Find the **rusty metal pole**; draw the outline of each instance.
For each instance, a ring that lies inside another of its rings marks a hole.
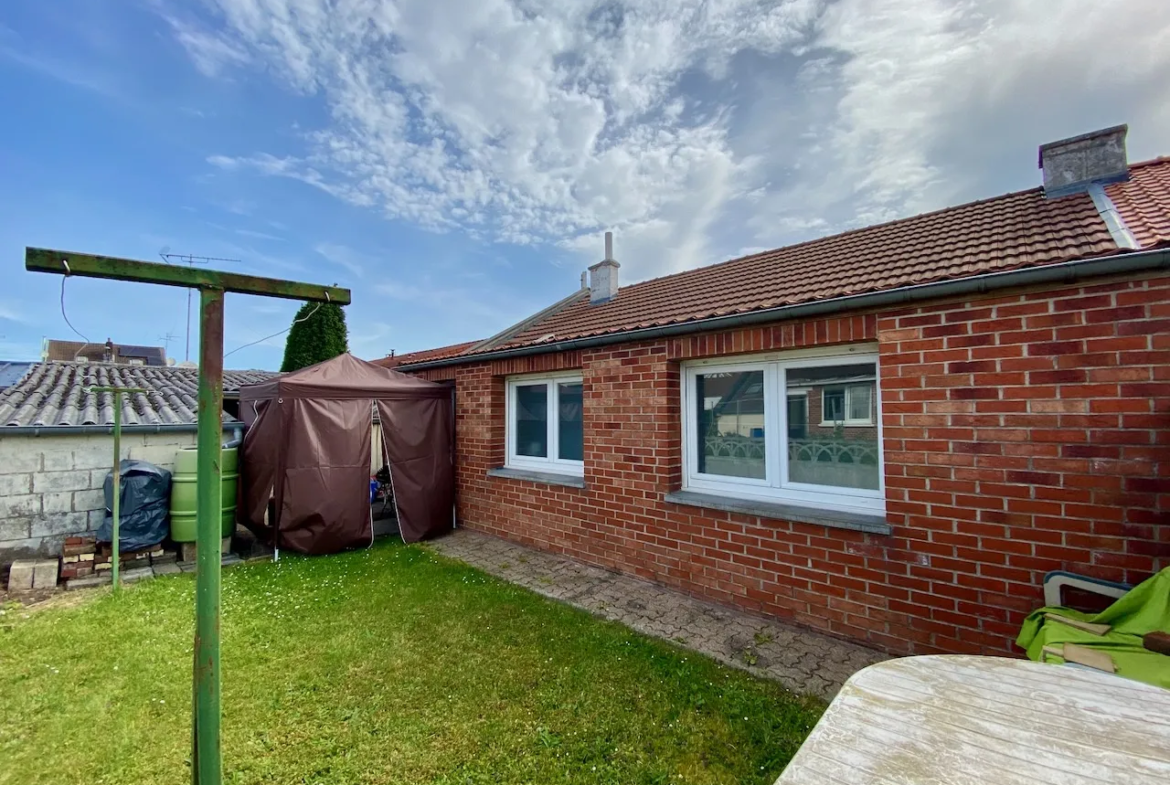
[[[196,626],[194,649],[195,658],[193,781],[197,785],[220,785],[222,779],[220,737],[221,705],[220,642],[221,568],[221,466],[224,293],[223,289],[201,288],[198,407]]]

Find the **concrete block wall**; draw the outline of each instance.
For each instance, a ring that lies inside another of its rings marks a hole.
[[[103,482],[113,463],[113,438],[110,434],[6,435],[0,430],[0,572],[16,559],[59,555],[65,537],[92,532],[99,527],[104,516]],[[122,458],[144,460],[173,471],[175,452],[182,447],[195,445],[195,432],[164,433],[127,433],[122,436]]]

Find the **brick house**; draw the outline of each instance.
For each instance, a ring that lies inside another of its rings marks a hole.
[[[456,389],[458,516],[461,525],[899,653],[956,652],[1009,653],[1022,616],[1042,602],[1042,575],[1056,568],[1136,583],[1170,561],[1170,157],[1128,165],[1122,126],[1041,147],[1044,186],[619,288],[612,254],[590,269],[590,285],[489,340],[387,358],[382,362],[428,379],[453,383]]]

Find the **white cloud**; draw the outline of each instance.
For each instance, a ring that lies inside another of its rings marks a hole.
[[[432,314],[442,314],[449,327],[454,327],[456,332],[473,331],[473,338],[479,334],[474,331],[485,332],[483,338],[508,326],[541,307],[530,303],[517,302],[515,294],[485,290],[483,282],[466,275],[459,278],[468,281],[467,285],[456,283],[436,283],[427,273],[416,277],[417,283],[389,281],[376,285],[373,290],[387,300],[403,304],[393,308],[398,312],[405,308],[416,309]]]
[[[716,261],[745,247],[771,246],[1037,183],[1033,159],[1038,143],[1121,121],[1132,122],[1131,149],[1153,155],[1170,135],[1170,44],[1170,5],[1156,0],[1066,0],[1060,4],[937,0],[720,0],[644,0],[640,2],[485,0],[326,3],[322,0],[216,0],[214,23],[171,25],[200,70],[208,74],[243,68],[274,75],[288,90],[325,101],[330,119],[304,136],[304,149],[283,157],[249,150],[210,156],[209,164],[229,172],[249,171],[302,181],[336,197],[433,230],[459,229],[483,240],[555,246],[598,259],[601,230],[615,229],[626,281]]]
[[[246,63],[250,60],[246,51],[233,43],[228,38],[205,31],[173,16],[163,16],[171,27],[175,38],[189,54],[199,71],[208,76],[217,76],[230,67]]]
[[[364,277],[363,259],[362,254],[342,244],[321,242],[313,248],[320,255],[332,263],[346,270],[357,279]]]
[[[962,4],[945,0],[842,0],[829,6],[818,23],[817,47],[833,53],[835,59],[810,61],[804,87],[828,99],[833,113],[822,118],[813,110],[809,133],[785,154],[804,165],[790,186],[772,189],[760,212],[833,217],[835,229],[867,224],[1040,184],[1035,164],[1038,144],[1123,122],[1129,122],[1131,160],[1170,152],[1164,145],[1170,133],[1170,87],[1170,5],[1154,0],[1069,0],[1056,4],[999,0]]]
[[[389,353],[386,347],[391,337],[395,332],[391,325],[379,321],[363,322],[360,327],[351,327],[348,338],[351,354],[368,359],[377,359],[385,356]]]
[[[0,303],[0,320],[18,323],[27,323],[27,320],[20,311],[4,303]]]
[[[279,314],[285,314],[290,308],[282,302],[274,302],[262,299],[260,299],[249,305],[250,309],[257,313],[268,316]]]
[[[236,234],[246,237],[251,238],[272,241],[283,241],[284,238],[273,234],[251,229],[242,228],[234,230]]]

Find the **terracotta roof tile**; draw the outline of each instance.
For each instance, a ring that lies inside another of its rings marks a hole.
[[[1085,193],[1047,201],[1037,189],[748,256],[717,265],[623,287],[613,301],[598,306],[581,301],[515,337],[507,346],[524,345],[552,332],[558,340],[643,328],[967,276],[1016,267],[1038,265],[1114,251],[1116,247],[1091,200]]]
[[[400,365],[447,358],[461,354],[482,341],[476,340],[425,350],[386,357],[371,361],[377,365],[388,368],[394,368]]]
[[[1170,242],[1170,159],[1166,157],[1131,166],[1131,179],[1127,182],[1108,185],[1105,190],[1137,241],[1143,248]]]
[[[1118,248],[1086,192],[1047,200],[1039,187],[789,246],[623,287],[612,301],[592,306],[587,299],[571,303],[490,350],[536,344],[551,335],[557,341],[601,335],[946,280],[1018,268],[1040,266],[1117,252]],[[1131,166],[1132,180],[1110,186],[1106,189],[1143,248],[1170,241],[1170,157]],[[474,342],[396,357],[396,366],[468,354]]]

